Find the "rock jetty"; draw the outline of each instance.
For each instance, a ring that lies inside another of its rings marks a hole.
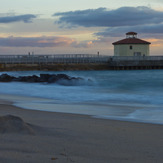
[[[0,76],[0,82],[20,82],[37,83],[57,83],[63,85],[75,85],[87,82],[87,81],[90,82],[92,81],[89,79],[86,81],[84,81],[86,80],[80,77],[71,77],[65,74],[40,74],[40,76],[35,75],[29,76],[21,76],[17,77],[11,76],[7,74],[3,74],[1,75]]]

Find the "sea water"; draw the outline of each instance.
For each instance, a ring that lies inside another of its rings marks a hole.
[[[46,73],[53,74],[63,73],[73,77],[81,77],[85,80],[68,85],[41,83],[28,83],[18,82],[0,83],[0,94],[4,94],[0,98],[4,97],[9,98],[10,97],[6,95],[13,95],[14,99],[15,105],[20,106],[27,109],[32,109],[56,112],[60,112],[81,114],[85,114],[100,118],[116,119],[142,122],[157,123],[163,124],[163,70],[130,70],[124,71],[64,71],[60,72],[50,71],[28,71],[6,72],[7,74],[14,76],[38,75],[42,73]],[[26,96],[26,100],[21,98]],[[5,73],[5,72],[1,72],[0,74]]]

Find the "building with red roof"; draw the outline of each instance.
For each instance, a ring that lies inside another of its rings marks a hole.
[[[149,46],[151,43],[141,39],[137,38],[137,33],[135,32],[129,32],[127,33],[126,34],[126,38],[115,42],[111,44],[115,45],[114,46],[114,56],[149,56]]]

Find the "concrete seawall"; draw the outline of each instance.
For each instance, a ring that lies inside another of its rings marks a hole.
[[[126,64],[124,64],[117,62],[119,63],[113,62],[115,63],[103,63],[101,64],[97,63],[91,64],[93,63],[87,64],[83,64],[85,63],[79,64],[0,64],[0,71],[25,71],[38,70],[55,71],[72,70],[136,70],[143,69],[141,70],[150,69],[163,69],[163,64],[157,65],[158,64],[145,63],[141,64],[139,63],[137,64],[134,62],[122,62]],[[129,63],[127,64],[125,63]]]
[[[109,69],[118,70],[130,70],[139,69],[137,70],[142,69],[163,69],[163,60],[114,60],[112,61],[108,61],[108,67]]]
[[[39,70],[52,71],[56,71],[73,70],[107,70],[108,68],[108,64],[98,64],[96,63],[92,64],[94,63],[87,64],[81,63],[83,64],[78,63],[78,64],[73,63],[67,64],[61,63],[63,64],[0,64],[0,71],[24,71]]]

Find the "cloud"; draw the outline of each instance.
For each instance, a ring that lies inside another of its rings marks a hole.
[[[90,48],[93,44],[93,42],[91,41],[85,41],[77,42],[78,41],[72,43],[72,47],[77,48]]]
[[[154,10],[148,7],[142,6],[138,6],[140,7],[123,7],[113,10],[109,10],[106,8],[91,9],[85,10],[81,10],[66,12],[62,12],[56,13],[52,16],[58,16],[59,18],[60,19],[56,22],[59,24],[64,24],[64,23],[70,26],[71,27],[75,26],[94,27],[113,27],[132,26],[142,25],[153,24],[159,24],[163,22],[163,12],[161,11]]]
[[[32,22],[31,19],[36,18],[36,16],[31,14],[26,14],[24,15],[10,16],[6,16],[0,17],[0,23],[7,23],[18,22],[23,21],[24,23],[28,23]]]
[[[101,36],[106,37],[110,36],[112,37],[116,37],[124,35],[124,33],[128,32],[129,31],[136,31],[136,32],[144,34],[144,35],[147,34],[151,36],[151,35],[155,35],[156,38],[158,34],[161,35],[159,34],[163,35],[163,24],[156,24],[154,25],[148,25],[132,26],[118,27],[112,28],[108,28],[100,32],[95,33],[96,36]]]
[[[0,47],[31,47],[46,48],[63,47],[63,48],[65,47],[82,48],[90,48],[93,43],[90,41],[77,41],[74,39],[68,37],[64,37],[58,36],[59,37],[51,36],[53,37],[48,36],[36,37],[15,37],[11,36],[9,37],[0,37]]]
[[[44,36],[40,37],[15,37],[12,36],[4,38],[0,37],[0,46],[7,47],[54,47],[63,46],[67,46],[71,45],[75,43],[75,40],[71,39],[72,38],[60,37],[48,37]]]

